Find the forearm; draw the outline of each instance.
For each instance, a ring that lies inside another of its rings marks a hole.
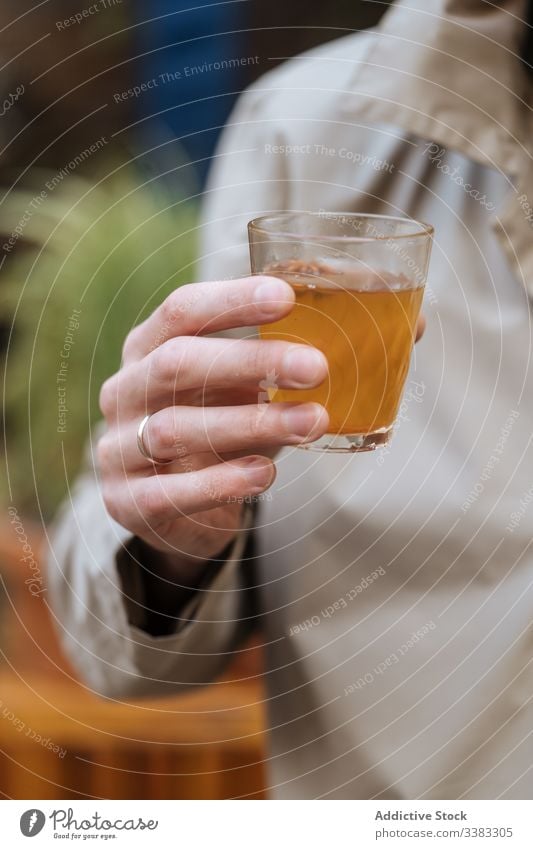
[[[239,530],[232,551],[211,578],[183,605],[172,600],[172,625],[178,627],[166,635],[150,634],[145,625],[131,620],[117,565],[134,538],[110,518],[103,507],[94,474],[90,472],[77,481],[69,506],[64,507],[50,532],[51,549],[49,557],[48,580],[51,609],[65,650],[82,677],[95,692],[107,696],[170,694],[207,683],[218,674],[252,622],[249,605],[248,580],[250,563],[246,562],[245,548],[251,522],[251,515]],[[130,595],[140,615],[147,607],[132,591]]]

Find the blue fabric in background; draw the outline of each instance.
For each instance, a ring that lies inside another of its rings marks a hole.
[[[197,189],[203,186],[213,151],[221,128],[225,122],[240,90],[246,86],[254,69],[248,65],[209,70],[209,65],[245,58],[253,64],[257,61],[247,53],[246,32],[240,31],[247,26],[246,2],[212,4],[206,0],[153,0],[149,3],[134,0],[132,10],[136,26],[134,30],[136,60],[131,65],[132,86],[155,80],[150,89],[136,97],[133,106],[136,120],[143,119],[134,132],[135,144],[145,150],[158,145],[160,149],[143,158],[143,166],[159,173],[180,159],[194,164],[182,170],[182,177],[187,174],[190,184],[193,170]],[[167,75],[180,74],[178,79],[167,79]],[[180,140],[178,144],[168,143],[173,137]],[[195,74],[186,69],[198,69]]]

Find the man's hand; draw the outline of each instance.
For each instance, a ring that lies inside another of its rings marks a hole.
[[[144,323],[134,329],[125,340],[122,368],[102,386],[100,404],[109,428],[97,446],[103,497],[108,511],[119,523],[157,551],[162,552],[167,565],[181,576],[192,576],[199,565],[221,552],[234,536],[241,523],[243,499],[265,492],[276,477],[272,458],[279,447],[313,441],[328,431],[328,415],[320,404],[258,403],[265,397],[261,385],[273,373],[280,388],[310,388],[319,385],[328,375],[325,355],[307,345],[255,339],[205,338],[211,334],[237,327],[261,325],[284,317],[293,307],[294,295],[290,285],[276,278],[255,276],[238,280],[184,285],[173,293]],[[168,465],[154,465],[140,454],[136,434],[142,418],[150,413],[143,439],[152,457],[173,462]]]

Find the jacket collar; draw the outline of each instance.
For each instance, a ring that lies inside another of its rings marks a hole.
[[[527,0],[505,0],[497,4],[480,0],[399,0],[387,13],[371,39],[361,62],[355,67],[345,107],[351,116],[368,122],[393,124],[417,136],[457,150],[474,160],[507,174],[511,178],[508,204],[494,215],[493,225],[511,262],[533,298],[533,226],[525,211],[523,195],[533,209],[533,120],[529,102],[531,83],[520,57],[525,28]]]

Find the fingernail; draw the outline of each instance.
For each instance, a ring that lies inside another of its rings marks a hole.
[[[252,456],[233,461],[233,464],[243,472],[246,476],[251,493],[263,491],[273,482],[276,472],[275,465],[262,456]]]
[[[284,355],[282,366],[282,375],[285,379],[284,383],[291,387],[297,388],[314,387],[321,383],[327,375],[327,362],[323,354],[309,345],[295,346]]]
[[[324,414],[324,409],[321,405],[314,403],[308,403],[304,404],[299,404],[289,407],[282,411],[281,415],[284,426],[288,433],[297,437],[314,438],[313,432],[319,430],[316,426],[321,424]]]
[[[271,278],[265,278],[256,288],[254,292],[254,302],[259,308],[262,315],[266,317],[276,317],[281,312],[283,307],[291,298],[292,291],[286,282],[273,277]]]

